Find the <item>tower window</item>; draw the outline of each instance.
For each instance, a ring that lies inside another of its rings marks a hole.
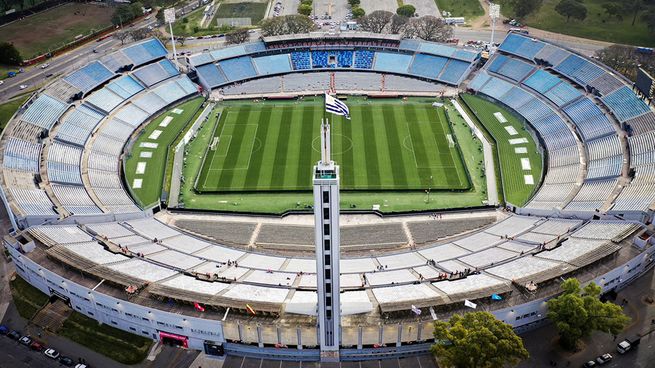
[[[326,251],[330,251],[330,239],[324,239],[324,250]]]
[[[330,217],[330,212],[329,208],[323,208],[323,218],[325,219],[329,219]]]
[[[323,202],[325,203],[329,203],[329,191],[323,191]]]
[[[325,255],[324,257],[325,261],[325,265],[328,265],[329,266],[331,262],[330,262],[331,260],[329,255]]]
[[[324,235],[330,235],[330,228],[329,224],[324,224]]]

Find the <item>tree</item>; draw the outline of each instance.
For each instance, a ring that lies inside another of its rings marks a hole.
[[[354,20],[355,19],[359,19],[365,16],[365,10],[358,6],[352,8],[352,12]]]
[[[4,42],[0,42],[0,64],[10,65],[17,66],[21,64],[23,60],[18,50],[12,43]]]
[[[409,18],[396,14],[395,13],[392,17],[391,22],[389,25],[389,33],[395,34],[399,34],[403,32],[409,20]]]
[[[603,3],[602,7],[609,18],[614,18],[619,21],[623,21],[623,8],[620,4],[614,3]]]
[[[240,28],[230,32],[226,34],[226,43],[229,44],[239,44],[244,42],[249,39],[249,35],[248,30],[244,28]]]
[[[441,42],[445,42],[452,37],[453,31],[452,27],[446,23],[443,19],[432,16],[425,16],[418,18],[413,18],[410,20],[405,28],[404,35],[407,37],[417,37],[427,41]]]
[[[453,315],[448,322],[438,321],[434,322],[434,335],[436,343],[432,346],[431,350],[437,357],[439,366],[465,368],[502,368],[508,364],[515,365],[520,361],[528,358],[529,354],[523,345],[522,339],[515,334],[511,326],[495,318],[490,312],[470,312],[463,315],[457,314]]]
[[[655,9],[651,9],[646,13],[642,16],[643,21],[645,22],[647,27],[651,33],[655,34]]]
[[[361,18],[359,22],[359,26],[362,30],[374,33],[381,33],[393,17],[393,13],[386,11],[381,10],[377,10]]]
[[[585,19],[587,15],[587,9],[585,5],[580,2],[576,0],[561,0],[555,7],[556,12],[563,16],[567,17],[567,22],[569,22],[570,18],[573,18],[581,21]]]
[[[556,326],[559,332],[561,346],[566,349],[573,350],[581,338],[589,336],[592,331],[608,331],[614,335],[618,335],[631,319],[623,313],[621,307],[610,302],[601,302],[599,298],[601,288],[593,282],[590,283],[581,290],[578,280],[570,277],[562,283],[561,287],[564,292],[559,296],[548,301],[548,317]]]
[[[348,2],[352,8],[357,7],[361,4],[361,0],[348,0]]]
[[[306,16],[296,15],[288,15],[284,17],[286,22],[286,27],[288,34],[302,33],[306,33],[314,29],[315,25],[313,21]]]
[[[397,8],[396,12],[399,16],[400,15],[410,18],[408,17],[413,17],[416,11],[415,7],[413,5],[409,4],[405,4]]]
[[[513,9],[515,14],[517,18],[524,18],[528,15],[534,12],[540,8],[543,0],[506,0],[506,4]]]
[[[261,24],[261,32],[263,36],[273,36],[278,35],[285,34],[286,30],[286,21],[284,16],[280,17],[270,18],[263,20]]]
[[[297,8],[298,13],[303,15],[308,16],[311,14],[312,10],[312,6],[307,4],[302,3],[298,6],[298,10]]]
[[[124,45],[125,42],[130,36],[129,32],[124,30],[120,30],[113,33],[113,38],[117,39],[117,40],[121,41],[121,45]]]
[[[622,3],[623,3],[624,11],[633,15],[631,25],[635,25],[636,20],[640,12],[644,9],[646,4],[645,5],[644,0],[623,0]]]
[[[271,36],[298,33],[306,33],[315,29],[315,24],[311,19],[303,15],[286,15],[288,16],[283,16],[266,19],[261,24],[261,32],[263,36]]]
[[[137,41],[150,37],[151,31],[146,28],[136,28],[128,31],[131,39],[134,41]]]
[[[142,8],[143,4],[140,2],[136,2],[128,5],[120,5],[115,9],[111,19],[113,25],[122,25],[130,21],[143,14]]]

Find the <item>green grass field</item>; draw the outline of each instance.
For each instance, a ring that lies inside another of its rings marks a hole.
[[[342,188],[348,190],[424,190],[430,187],[436,190],[468,190],[470,185],[459,151],[454,142],[443,108],[437,110],[428,103],[404,103],[393,101],[369,103],[354,99],[348,100],[353,120],[332,116],[332,158],[341,166]],[[231,105],[224,108],[207,152],[195,189],[202,192],[311,190],[311,168],[319,160],[320,136],[320,121],[323,115],[323,100],[299,103],[270,103]]]
[[[31,58],[62,46],[67,43],[73,41],[77,35],[87,35],[94,31],[100,30],[111,25],[112,9],[98,5],[90,4],[69,3],[23,19],[0,28],[0,41],[12,42],[19,50],[24,59]]]
[[[525,19],[526,24],[532,27],[563,34],[610,42],[642,46],[655,46],[655,35],[648,30],[645,22],[641,18],[645,11],[640,13],[634,26],[632,24],[632,14],[623,13],[623,20],[610,19],[602,7],[608,0],[586,0],[582,3],[587,7],[587,18],[582,21],[572,20],[566,23],[566,18],[556,12],[555,7],[561,0],[545,0],[539,10]],[[504,1],[500,0],[502,14],[512,17],[512,10]],[[655,5],[650,4],[645,9],[654,9]],[[616,4],[622,5],[621,1]]]
[[[24,95],[17,97],[10,101],[0,105],[0,132],[2,132],[13,115],[18,109],[29,97],[29,95]]]
[[[14,303],[20,315],[24,318],[29,320],[44,306],[48,303],[50,297],[31,285],[19,276],[16,276],[14,280],[10,281],[10,287]]]
[[[100,324],[95,320],[84,315],[74,311],[65,321],[58,333],[76,342],[108,357],[118,362],[129,365],[136,364],[144,360],[147,356],[153,341],[149,338],[130,333],[113,327],[106,324]]]
[[[342,191],[340,207],[345,211],[352,210],[371,209],[373,205],[380,205],[380,211],[387,213],[470,207],[483,205],[486,198],[486,184],[483,167],[483,156],[480,142],[472,136],[466,124],[451,106],[448,111],[454,133],[471,178],[472,189],[465,191],[432,191],[429,201],[424,189],[399,191],[390,190],[378,191]],[[261,192],[224,192],[198,193],[194,188],[194,180],[200,170],[205,153],[212,140],[218,119],[218,113],[230,104],[224,103],[215,108],[208,120],[200,129],[196,137],[186,148],[187,153],[182,175],[187,179],[182,182],[180,201],[185,208],[190,209],[238,212],[274,213],[278,214],[288,210],[306,209],[313,204],[311,191]],[[416,98],[416,101],[428,104],[434,100]],[[306,168],[306,176],[311,177],[311,168]],[[348,103],[353,104],[353,98]]]
[[[473,18],[484,15],[484,11],[481,6],[479,0],[435,0],[437,5],[440,12],[447,11],[451,13],[452,17],[463,17],[467,18],[467,21]]]
[[[499,157],[502,182],[505,200],[515,205],[520,206],[526,203],[539,183],[542,173],[542,157],[534,140],[523,124],[508,110],[498,105],[476,96],[463,94],[462,99],[475,115],[484,128],[495,141],[495,146]],[[499,112],[506,118],[507,123],[500,123],[493,113]],[[508,140],[524,138],[527,143],[519,144],[511,144]],[[531,175],[535,184],[528,184],[525,180],[524,175]],[[522,159],[528,159],[530,168],[523,168]],[[512,127],[517,134],[511,134],[505,127]],[[524,148],[525,153],[517,153],[516,148]]]
[[[140,205],[146,207],[158,202],[162,192],[162,185],[165,172],[168,145],[172,143],[180,131],[193,119],[205,98],[199,97],[182,104],[159,116],[145,127],[133,145],[125,164],[124,170],[127,183],[130,187],[131,192]],[[157,148],[142,147],[142,143],[157,143]],[[138,164],[145,165],[144,173],[137,173]],[[183,110],[179,115],[171,111],[176,109]],[[141,180],[141,186],[135,185],[135,180]],[[151,155],[151,157],[142,157],[142,155]],[[165,120],[167,125],[162,127]],[[156,138],[150,138],[155,136],[159,134]]]
[[[263,1],[265,2],[249,2],[227,3],[225,2],[221,3],[212,22],[214,26],[216,23],[216,19],[223,18],[251,18],[251,25],[257,25],[264,17],[269,2]]]

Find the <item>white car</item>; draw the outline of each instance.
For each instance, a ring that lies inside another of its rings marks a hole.
[[[53,359],[57,359],[60,355],[61,354],[54,349],[50,348],[44,351],[44,355],[45,355]]]
[[[0,85],[4,84],[4,81],[0,80]]]
[[[23,84],[19,86],[19,89],[22,90],[26,89],[28,86],[24,84]]]
[[[48,63],[45,63],[41,65],[40,68],[43,69],[47,68],[49,65]]]

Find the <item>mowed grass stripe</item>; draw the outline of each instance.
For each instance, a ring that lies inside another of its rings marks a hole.
[[[441,172],[443,175],[448,187],[457,187],[461,186],[461,182],[458,171],[455,167],[452,155],[452,149],[449,148],[448,141],[446,137],[446,131],[444,128],[444,122],[435,110],[430,110],[427,115],[428,121],[430,122],[431,134],[436,144],[438,164],[442,168],[436,170]],[[431,185],[435,185],[434,176]]]
[[[257,188],[260,189],[269,189],[274,171],[274,163],[276,155],[278,139],[282,113],[282,108],[276,106],[271,112],[271,117],[269,121],[268,133],[266,136],[265,141],[262,142],[263,146],[263,151],[261,167],[259,174]]]
[[[341,157],[342,166],[341,167],[341,183],[343,188],[353,188],[355,181],[355,174],[353,158],[354,151],[353,142],[350,137],[352,136],[353,128],[353,120],[343,122],[341,130],[342,134],[340,137],[342,150]]]
[[[387,106],[382,109],[385,120],[385,127],[388,146],[388,150],[390,155],[390,162],[394,185],[398,187],[406,187],[408,183],[407,176],[405,169],[407,165],[403,152],[404,150],[401,142],[401,138],[397,129],[399,123],[393,110],[404,110],[391,106]]]
[[[265,106],[260,113],[260,118],[256,138],[258,138],[254,147],[255,150],[252,154],[249,170],[248,168],[245,179],[245,188],[249,190],[253,190],[257,188],[261,167],[263,160],[264,149],[263,145],[266,140],[270,123],[271,125],[272,110],[272,106]]]
[[[401,149],[398,154],[403,158],[404,168],[407,180],[407,185],[410,187],[419,187],[420,183],[418,169],[415,163],[415,159],[411,139],[411,135],[408,128],[408,117],[407,112],[408,106],[398,106],[394,111],[394,117],[397,122],[396,129],[401,147]]]
[[[214,152],[213,152],[207,148],[203,163],[200,169],[199,177],[197,183],[197,189],[201,191],[215,190],[217,186],[207,183],[213,179],[208,177],[212,175],[209,169],[211,168],[211,162]],[[210,145],[213,138],[219,136],[221,127],[222,127],[226,119],[227,114],[227,110],[223,110],[211,133],[211,137],[208,142]]]
[[[429,183],[429,178],[432,173],[430,169],[426,168],[429,164],[429,160],[427,156],[423,132],[418,119],[417,108],[414,106],[408,106],[406,113],[408,118],[407,123],[411,138],[415,161],[419,178],[419,182],[422,187]],[[432,137],[427,138],[432,140]]]
[[[391,122],[385,117],[385,104],[379,108],[374,110],[373,110],[371,115],[372,123],[375,129],[374,132],[378,144],[375,146],[379,165],[378,178],[379,176],[379,189],[389,188],[393,188],[395,183],[392,167],[390,164],[392,158],[390,154],[388,138],[386,132],[386,125]]]
[[[315,125],[320,125],[317,118],[317,106],[305,105],[302,109],[302,118],[300,122],[300,146],[298,150],[299,155],[298,160],[298,165],[296,171],[296,178],[297,186],[301,188],[309,188],[311,184],[311,171],[314,163],[311,158],[315,157],[313,147],[314,131]]]
[[[248,106],[243,106],[238,109],[233,123],[230,119],[226,119],[225,124],[232,124],[233,130],[227,157],[225,158],[224,163],[223,170],[213,172],[220,173],[220,175],[217,181],[217,189],[227,189],[232,188],[232,180],[236,171],[231,169],[236,167],[236,164],[239,159],[239,154],[244,142],[244,133],[246,129],[246,124],[239,124],[237,123],[247,121],[253,108]],[[218,130],[223,130],[220,126]]]
[[[362,123],[363,133],[360,142],[364,143],[365,161],[365,166],[361,167],[366,169],[366,187],[375,189],[380,187],[380,168],[377,147],[378,142],[377,139],[376,128],[373,117],[372,119],[373,110],[371,106],[364,106],[362,109],[363,125]]]
[[[282,110],[282,115],[279,127],[279,132],[276,146],[277,148],[273,165],[273,175],[269,187],[275,190],[284,189],[284,181],[287,153],[288,152],[290,143],[289,138],[290,135],[294,108],[286,106]]]
[[[295,107],[292,110],[292,116],[289,122],[289,133],[286,144],[287,146],[287,151],[285,159],[283,180],[282,185],[282,189],[300,189],[297,174],[298,174],[297,170],[292,170],[299,165],[300,149],[304,143],[301,140],[302,121],[304,113],[303,109]]]
[[[365,130],[364,115],[363,108],[353,108],[351,111],[352,131],[351,138],[353,142],[353,161],[352,172],[353,184],[349,189],[367,188],[368,170],[370,169],[367,165],[368,163],[366,155],[366,145],[372,143],[364,138],[369,134]]]

